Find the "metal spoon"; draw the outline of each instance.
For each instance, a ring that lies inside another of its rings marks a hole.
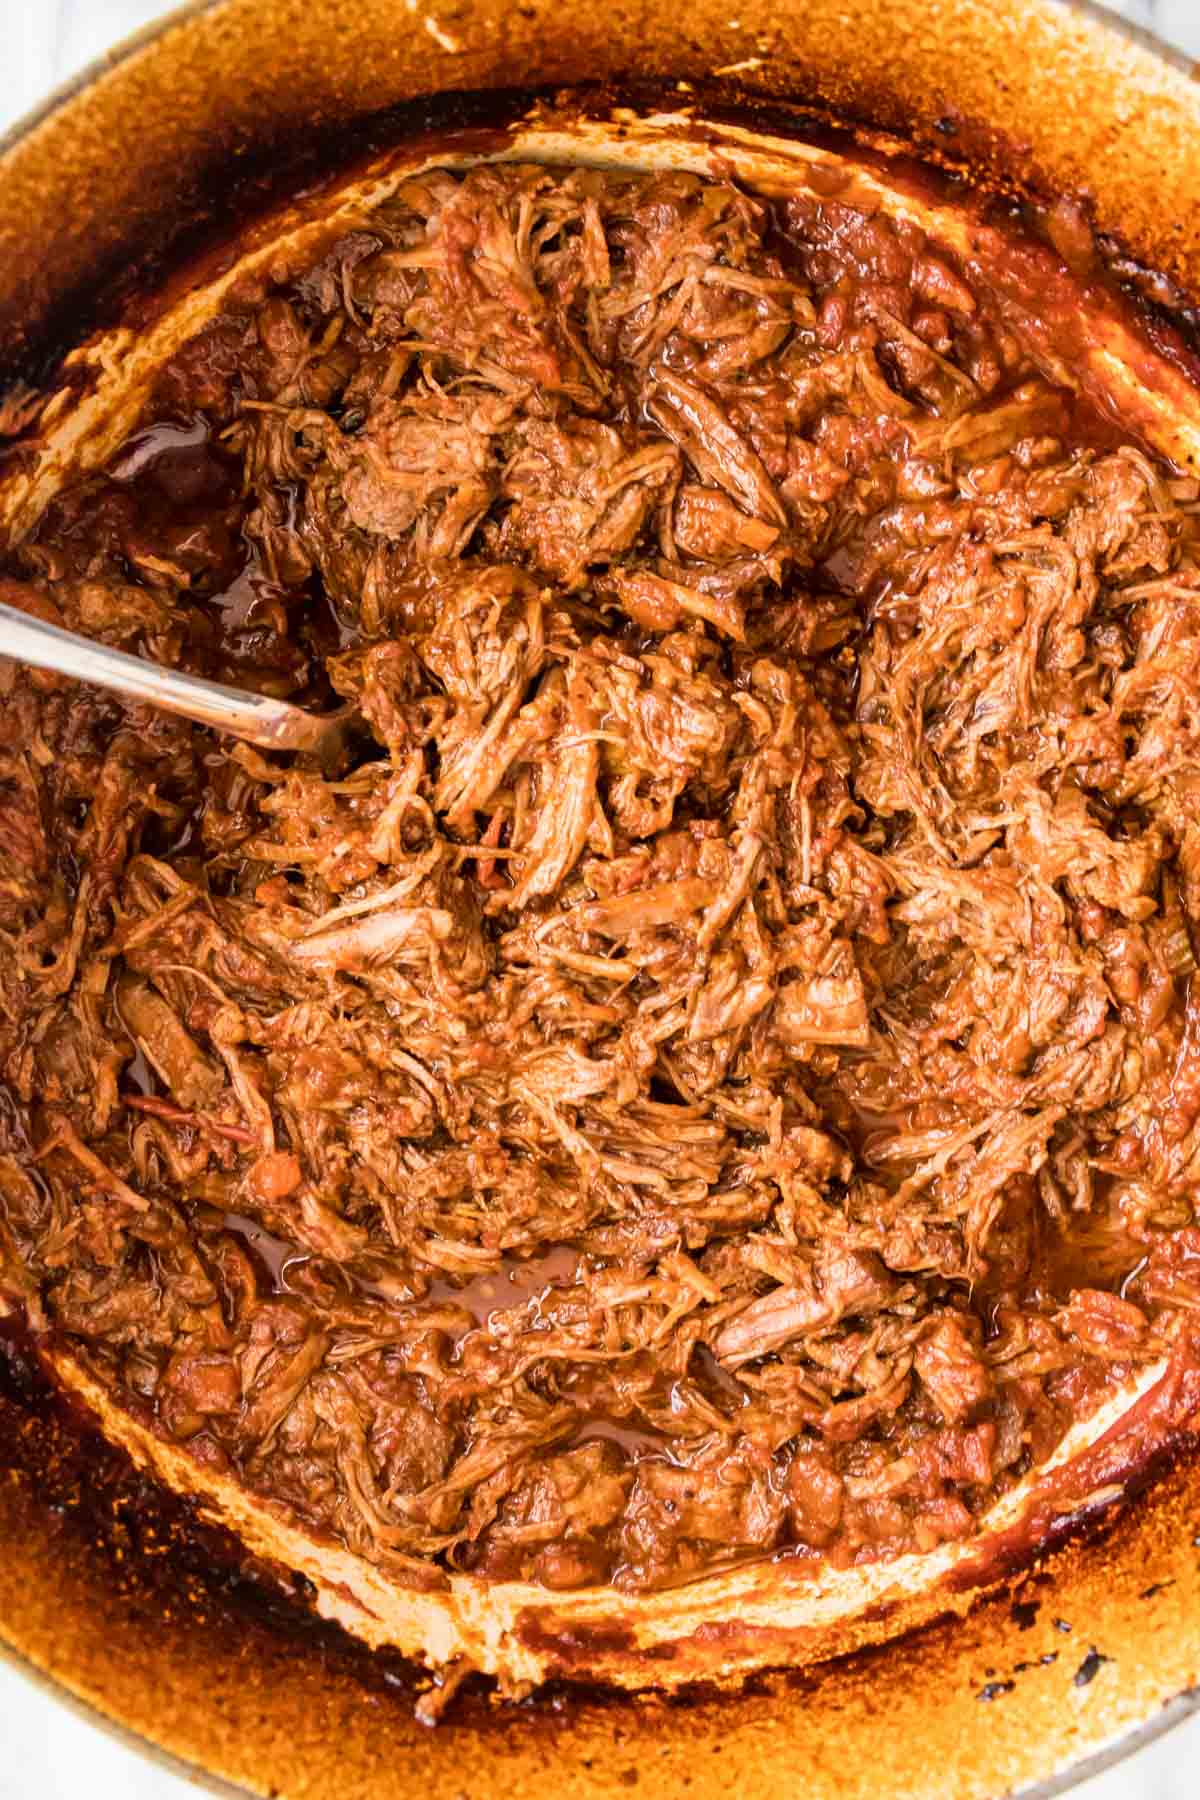
[[[331,715],[317,716],[285,701],[243,691],[162,666],[100,644],[0,603],[0,654],[36,667],[85,681],[264,748],[313,752],[328,767],[341,754],[348,715],[346,710]]]

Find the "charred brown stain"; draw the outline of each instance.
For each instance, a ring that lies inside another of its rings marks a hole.
[[[11,1317],[0,1332],[3,1399],[24,1408],[23,1432],[9,1434],[14,1441],[48,1445],[56,1479],[40,1466],[36,1482],[51,1508],[82,1522],[104,1552],[126,1571],[148,1556],[163,1592],[202,1588],[206,1602],[240,1619],[250,1615],[266,1619],[272,1632],[327,1654],[332,1642],[358,1673],[414,1695],[425,1673],[393,1652],[371,1652],[311,1612],[312,1585],[302,1577],[249,1555],[231,1533],[202,1519],[195,1504],[157,1486],[96,1431],[92,1414],[46,1379],[36,1341]],[[526,1647],[545,1654],[554,1673],[569,1680],[572,1693],[585,1692],[621,1703],[621,1697],[588,1677],[607,1658],[643,1668],[651,1686],[656,1668],[679,1657],[686,1665],[688,1643],[700,1649],[749,1643],[777,1647],[778,1664],[784,1668],[812,1631],[751,1624],[735,1619],[705,1621],[683,1643],[639,1646],[632,1626],[610,1619],[565,1626],[532,1611],[518,1618],[516,1636]],[[903,1622],[903,1608],[887,1599],[864,1610],[863,1623]],[[1018,1630],[1025,1630],[1023,1603],[1009,1601],[1009,1615]],[[683,1691],[683,1701],[706,1690],[702,1684]],[[1085,1659],[1089,1683],[1104,1658],[1094,1664]],[[480,1680],[470,1690],[490,1691],[494,1684]],[[548,1704],[555,1705],[554,1682],[544,1692]],[[1063,1618],[1054,1619],[1056,1630],[1072,1629]],[[62,1500],[64,1471],[71,1498]],[[859,1655],[887,1654],[885,1645]],[[0,1441],[7,1435],[0,1411]]]
[[[303,1574],[251,1554],[234,1535],[204,1516],[196,1502],[163,1488],[99,1433],[87,1409],[48,1380],[33,1340],[13,1318],[0,1321],[0,1467],[32,1481],[41,1502],[72,1532],[132,1573],[141,1564],[172,1589],[186,1589],[200,1581],[211,1596],[240,1607],[281,1613],[319,1631],[326,1630],[306,1608],[315,1588]]]
[[[1011,1575],[1028,1563],[1036,1547],[1042,1554],[1078,1536],[1097,1533],[1119,1508],[1144,1490],[1175,1459],[1195,1453],[1197,1441],[1195,1422],[1200,1401],[1200,1339],[1187,1333],[1174,1350],[1163,1376],[1140,1397],[1093,1446],[1040,1481],[1023,1516],[1005,1531],[995,1534],[980,1555],[953,1568],[946,1584],[952,1592]]]
[[[591,1683],[551,1683],[530,1701],[497,1705],[491,1683],[472,1677],[435,1734],[411,1724],[411,1709],[424,1678],[392,1653],[371,1654],[246,1568],[234,1544],[142,1479],[107,1445],[79,1438],[79,1413],[48,1392],[35,1363],[11,1343],[0,1394],[0,1541],[7,1558],[60,1569],[55,1629],[102,1633],[102,1680],[115,1682],[128,1718],[168,1738],[174,1746],[266,1789],[291,1791],[300,1774],[314,1797],[345,1793],[347,1757],[360,1768],[358,1746],[368,1738],[373,1781],[389,1766],[396,1776],[373,1789],[390,1800],[418,1790],[449,1799],[469,1758],[472,1795],[503,1791],[527,1800],[544,1791],[548,1771],[575,1769],[614,1786],[635,1757],[651,1757],[656,1794],[719,1795],[728,1790],[729,1771],[709,1782],[702,1770],[724,1764],[750,1777],[745,1747],[771,1732],[775,1783],[803,1744],[814,1768],[814,1794],[832,1800],[834,1788],[816,1784],[826,1763],[835,1778],[849,1745],[858,1760],[885,1724],[889,1745],[916,1720],[911,1792],[945,1717],[958,1744],[980,1688],[978,1644],[993,1645],[994,1681],[1006,1681],[1004,1645],[1022,1641],[1007,1595],[982,1604],[970,1621],[948,1620],[897,1642],[857,1652],[830,1665],[760,1676],[732,1692],[696,1685],[670,1697],[621,1695]],[[1088,1562],[1059,1560],[1050,1590],[1068,1600],[1071,1620],[1093,1630],[1078,1581]],[[997,1696],[1010,1729],[1023,1718],[1025,1682]],[[1147,1555],[1129,1522],[1121,1559],[1135,1565]],[[986,1780],[986,1733],[962,1768]],[[1164,1525],[1148,1510],[1145,1543],[1160,1541]],[[220,1687],[228,1703],[220,1715],[204,1700]],[[1105,1709],[1093,1702],[1087,1720],[1102,1729]],[[918,1698],[937,1692],[936,1717]],[[313,1744],[313,1721],[319,1720],[325,1748]],[[146,1674],[125,1673],[141,1660]],[[162,1712],[164,1691],[175,1710]]]
[[[635,1633],[631,1626],[616,1621],[578,1622],[569,1623],[549,1620],[530,1608],[518,1614],[514,1627],[515,1638],[527,1649],[553,1657],[557,1663],[567,1666],[578,1665],[584,1667],[607,1654],[639,1655]]]
[[[234,130],[213,142],[182,178],[182,190],[138,220],[135,234],[110,245],[97,238],[95,261],[75,285],[49,296],[25,316],[16,310],[0,314],[0,392],[19,379],[42,386],[67,352],[92,333],[120,324],[142,325],[179,286],[217,274],[235,253],[252,243],[256,222],[299,194],[317,204],[334,177],[362,165],[402,139],[418,147],[426,138],[487,154],[502,144],[508,127],[528,110],[534,92],[514,87],[500,90],[420,96],[352,122],[311,119],[307,126],[264,120],[262,139],[252,144]]]
[[[519,123],[536,111],[568,130],[573,120],[618,120],[623,112],[645,115],[680,111],[681,95],[674,79],[584,81],[569,89],[510,86],[419,95],[352,120],[264,118],[260,138],[252,143],[235,131],[216,139],[186,175],[185,192],[138,221],[137,235],[103,251],[74,287],[45,297],[40,309],[0,311],[0,394],[19,381],[41,387],[58,380],[63,354],[94,333],[121,323],[135,330],[160,314],[179,294],[222,271],[258,240],[264,224],[286,201],[307,221],[317,219],[332,186],[402,146],[407,154],[491,155],[501,149]],[[715,126],[731,125],[841,154],[885,176],[899,191],[923,200],[966,207],[989,233],[998,222],[1007,227],[998,246],[990,243],[990,271],[1017,304],[1036,290],[1049,345],[1069,361],[1081,317],[1080,286],[1045,239],[1045,213],[1063,190],[1031,159],[1029,145],[961,115],[948,135],[942,118],[927,125],[890,116],[881,94],[865,94],[856,108],[839,112],[823,97],[755,93],[752,83],[701,78],[689,82],[686,105],[697,117],[680,125],[679,138],[711,143]],[[1097,232],[1094,275],[1082,285],[1085,304],[1115,307],[1145,340],[1146,360],[1137,372],[1153,388],[1153,358],[1161,355],[1194,379],[1200,379],[1200,313],[1176,280],[1156,274],[1118,234]]]

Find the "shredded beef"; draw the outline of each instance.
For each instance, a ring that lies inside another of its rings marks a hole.
[[[0,702],[0,1265],[6,1290],[163,1432],[395,1573],[434,1583],[447,1565],[496,1577],[648,1587],[784,1546],[849,1563],[957,1538],[1111,1389],[1160,1354],[1200,1295],[1200,590],[1196,490],[1086,413],[917,230],[800,197],[768,204],[693,175],[488,167],[414,178],[298,277],[251,286],[163,372],[140,431],[105,473],[74,484],[6,560],[4,599],[149,656],[358,718],[342,770],[257,753],[48,676],[4,676]]]

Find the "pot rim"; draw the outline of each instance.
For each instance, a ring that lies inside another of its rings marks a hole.
[[[0,1662],[32,1687],[123,1748],[173,1776],[229,1800],[247,1800],[251,1790],[177,1754],[86,1700],[0,1635]],[[51,89],[0,133],[0,159],[78,96],[174,30],[225,5],[227,0],[177,0],[176,4],[108,47]],[[1014,1790],[1012,1800],[1053,1800],[1138,1754],[1200,1710],[1199,1685],[1179,1693],[1151,1716],[1052,1776]],[[1200,63],[1154,31],[1116,13],[1098,0],[1041,0],[1044,4],[1067,16],[1081,19],[1143,50],[1168,67],[1193,80],[1200,72]]]
[[[124,36],[60,82],[0,134],[0,163],[10,150],[75,97],[147,47],[191,19],[219,9],[226,0],[181,0],[138,29]],[[1200,63],[1155,32],[1114,12],[1100,0],[1041,0],[1062,13],[1084,19],[1142,49],[1189,79],[1200,67]]]

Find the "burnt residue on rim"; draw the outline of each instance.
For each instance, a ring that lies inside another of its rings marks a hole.
[[[42,1506],[61,1521],[63,1528],[105,1558],[116,1580],[135,1588],[197,1598],[200,1592],[243,1614],[278,1625],[293,1622],[318,1633],[332,1631],[303,1608],[313,1588],[303,1575],[253,1557],[230,1532],[201,1518],[196,1506],[137,1469],[127,1454],[104,1439],[85,1409],[46,1377],[32,1334],[12,1314],[0,1321],[0,1468],[11,1477],[30,1480]]]
[[[212,1638],[286,1646],[299,1655],[343,1667],[360,1683],[413,1705],[429,1681],[423,1671],[391,1650],[371,1651],[311,1610],[312,1584],[302,1575],[251,1555],[231,1532],[203,1518],[194,1503],[159,1484],[99,1432],[85,1409],[45,1376],[32,1335],[12,1316],[0,1321],[0,1474],[27,1485],[39,1510],[53,1516],[63,1537],[100,1569],[147,1634],[178,1629],[185,1618]],[[482,1694],[491,1685],[481,1680],[469,1685]]]
[[[427,1672],[392,1649],[372,1650],[311,1610],[312,1586],[304,1576],[250,1554],[231,1532],[204,1519],[195,1503],[161,1486],[100,1434],[87,1410],[46,1377],[37,1340],[14,1314],[0,1320],[0,1477],[23,1485],[39,1515],[52,1517],[57,1533],[96,1570],[148,1638],[194,1628],[216,1656],[224,1643],[244,1655],[296,1655],[376,1696],[387,1696],[410,1711],[430,1685]],[[552,1643],[563,1678],[551,1680],[523,1699],[501,1702],[493,1680],[474,1674],[459,1688],[441,1729],[502,1732],[515,1724],[557,1730],[579,1707],[597,1708],[636,1724],[647,1698],[585,1677],[586,1663],[595,1651],[629,1649],[619,1627],[582,1627]],[[870,1676],[905,1643],[937,1653],[963,1621],[950,1606],[917,1629],[819,1664],[763,1671],[737,1685],[746,1699],[812,1695],[825,1681]],[[669,1694],[650,1695],[654,1706],[676,1711],[730,1702],[726,1687],[695,1681]],[[1072,1535],[1076,1544],[1100,1551],[1123,1515],[1112,1512],[1083,1522]],[[1016,1613],[1011,1590],[982,1598],[974,1612],[982,1624]],[[646,1678],[652,1685],[657,1658],[646,1655]],[[1050,1667],[1054,1658],[1045,1655],[1027,1666]]]
[[[311,1585],[306,1578],[249,1554],[232,1533],[202,1518],[195,1504],[158,1484],[99,1433],[86,1410],[46,1377],[35,1340],[14,1314],[0,1320],[0,1477],[25,1485],[38,1512],[53,1516],[57,1532],[94,1566],[147,1636],[196,1627],[213,1647],[227,1640],[243,1655],[281,1649],[351,1678],[357,1686],[412,1709],[430,1682],[424,1670],[389,1648],[371,1650],[310,1609]],[[631,1713],[639,1703],[629,1693],[591,1681],[548,1682],[532,1696],[497,1707],[494,1681],[473,1675],[456,1691],[448,1724],[473,1730],[501,1730],[516,1717],[553,1724],[581,1703]],[[718,1691],[708,1684],[695,1684],[657,1702],[672,1708],[688,1708],[712,1699]],[[810,1670],[779,1678],[803,1686],[820,1677]]]
[[[317,204],[331,186],[390,150],[495,154],[521,122],[540,110],[568,120],[611,121],[620,137],[622,112],[692,114],[691,132],[703,141],[708,127],[733,126],[845,155],[875,168],[911,191],[942,203],[972,199],[983,219],[1047,244],[1047,214],[1061,198],[1020,146],[960,115],[941,117],[929,131],[896,122],[884,129],[870,107],[834,112],[820,101],[764,95],[734,80],[627,79],[564,88],[505,88],[443,92],[406,101],[347,123],[308,122],[303,132],[278,127],[253,144],[223,142],[193,171],[185,197],[146,229],[138,243],[124,245],[33,322],[0,317],[0,398],[13,389],[79,386],[88,376],[77,367],[62,370],[63,358],[91,335],[120,323],[136,330],[181,280],[189,285],[230,265],[253,226],[290,200]],[[1112,233],[1095,235],[1095,276],[1120,299],[1154,350],[1200,381],[1200,307],[1168,278],[1149,269]],[[1089,215],[1086,197],[1076,197],[1083,216]]]
[[[391,1649],[371,1650],[310,1610],[311,1585],[306,1578],[251,1555],[231,1532],[202,1518],[195,1504],[154,1481],[98,1431],[85,1409],[46,1377],[34,1338],[14,1314],[0,1321],[0,1474],[27,1484],[39,1509],[55,1517],[59,1530],[101,1567],[149,1632],[178,1628],[181,1607],[212,1636],[251,1634],[339,1667],[361,1685],[412,1705],[429,1684],[426,1672]],[[549,1683],[533,1699],[511,1703],[523,1713],[559,1714],[568,1698],[627,1708],[633,1704],[630,1695],[599,1684]],[[494,1723],[509,1709],[494,1706],[495,1683],[478,1675],[457,1691],[452,1715],[458,1723]],[[674,1704],[693,1705],[711,1689],[689,1688]]]
[[[1194,380],[1200,380],[1200,304],[1168,277],[1150,268],[1114,233],[1096,232],[1089,196],[1063,194],[1029,158],[1027,146],[1010,142],[994,129],[960,115],[945,116],[929,131],[917,131],[911,121],[881,130],[882,113],[868,109],[838,114],[818,105],[765,97],[728,81],[687,83],[684,95],[677,85],[633,84],[622,90],[573,91],[569,97],[583,117],[601,118],[622,104],[641,111],[694,109],[701,134],[705,125],[738,127],[840,154],[882,174],[890,182],[936,204],[972,203],[982,224],[999,227],[1058,253],[1049,223],[1059,203],[1068,200],[1092,236],[1092,277],[1120,299],[1153,348]]]
[[[1009,1616],[1012,1593],[934,1621],[901,1639],[806,1669],[756,1674],[736,1687],[633,1696],[575,1682],[550,1684],[525,1701],[498,1704],[491,1684],[474,1676],[459,1688],[434,1733],[413,1718],[420,1678],[394,1657],[373,1655],[237,1574],[214,1573],[206,1555],[196,1575],[180,1574],[195,1551],[154,1536],[149,1556],[124,1552],[108,1506],[83,1507],[71,1490],[71,1470],[92,1484],[92,1464],[78,1461],[78,1425],[44,1389],[27,1341],[16,1394],[0,1392],[0,1548],[26,1571],[0,1614],[0,1632],[102,1712],[243,1792],[366,1796],[536,1800],[562,1769],[571,1788],[595,1797],[648,1783],[662,1796],[715,1798],[731,1785],[761,1800],[785,1787],[799,1747],[811,1758],[815,1791],[830,1800],[865,1800],[878,1791],[929,1793],[916,1771],[940,1764],[962,1784],[951,1791],[982,1796],[1079,1757],[1112,1738],[1104,1724],[1114,1668],[1084,1696],[1071,1679],[1091,1643],[1109,1654],[1126,1689],[1140,1666],[1128,1634],[1132,1618],[1092,1556],[1072,1553],[1031,1578],[1044,1595],[1044,1633],[1018,1633]],[[1164,1528],[1180,1546],[1191,1537],[1180,1522],[1194,1518],[1195,1487],[1180,1476],[1125,1520],[1101,1567],[1163,1573]],[[975,1698],[987,1680],[1013,1678],[1015,1658],[1038,1661],[993,1708]],[[1019,1766],[991,1731],[972,1737],[979,1723],[1000,1724],[1009,1744],[1043,1745],[1036,1766],[1023,1754]],[[1180,1693],[1189,1681],[1176,1657],[1161,1699]],[[1066,1610],[1080,1640],[1057,1636],[1051,1615]],[[1186,1594],[1195,1553],[1170,1563]],[[159,1493],[151,1488],[142,1518],[157,1531]],[[1152,1734],[1188,1707],[1182,1698],[1161,1714]],[[866,1755],[870,1786],[854,1774]]]
[[[252,145],[232,140],[217,145],[192,173],[185,196],[146,227],[139,242],[122,245],[74,288],[58,296],[44,316],[33,322],[0,317],[0,398],[11,388],[78,384],[80,372],[60,370],[62,359],[88,337],[122,323],[136,327],[144,309],[180,271],[191,281],[228,264],[240,247],[240,236],[279,206],[296,198],[318,197],[334,182],[396,147],[491,154],[501,149],[508,134],[537,107],[571,108],[579,118],[602,118],[622,107],[676,110],[691,103],[674,82],[632,82],[617,87],[605,82],[568,90],[534,87],[452,91],[422,96],[347,122],[307,121],[302,131],[276,127]],[[820,131],[831,123],[821,111],[791,106],[771,110],[790,133]],[[714,86],[713,94],[729,96],[729,87]],[[741,123],[751,122],[748,110],[740,110]]]
[[[40,389],[55,377],[64,356],[94,333],[120,323],[137,325],[139,308],[179,270],[195,271],[228,259],[237,248],[237,235],[284,202],[323,190],[329,181],[401,142],[417,143],[426,138],[494,151],[508,130],[540,96],[533,90],[509,89],[427,95],[345,125],[311,121],[303,132],[274,131],[252,145],[232,141],[220,144],[192,172],[186,194],[146,228],[139,242],[125,245],[98,265],[80,285],[58,296],[41,318],[30,322],[0,317],[0,395],[20,383]]]
[[[58,1533],[95,1566],[148,1638],[196,1627],[215,1658],[224,1642],[252,1658],[269,1650],[305,1658],[411,1710],[430,1684],[424,1671],[391,1649],[371,1650],[309,1610],[307,1580],[252,1556],[231,1533],[202,1519],[193,1504],[155,1482],[96,1430],[86,1411],[46,1379],[32,1335],[12,1316],[0,1321],[0,1475],[26,1485],[39,1512],[53,1516]],[[637,1721],[642,1703],[637,1695],[586,1679],[552,1680],[527,1697],[499,1705],[493,1680],[474,1674],[458,1690],[440,1729],[503,1732],[518,1720],[527,1728],[541,1724],[552,1732],[583,1705]],[[760,1673],[738,1687],[746,1697],[811,1693],[829,1671],[819,1667]],[[653,1704],[673,1712],[729,1701],[728,1693],[710,1683],[693,1683],[673,1693],[654,1695]],[[869,1669],[890,1650],[886,1645],[865,1649],[839,1663]],[[581,1630],[578,1659],[597,1647],[594,1635]],[[619,1648],[617,1629],[609,1628],[604,1647]]]

